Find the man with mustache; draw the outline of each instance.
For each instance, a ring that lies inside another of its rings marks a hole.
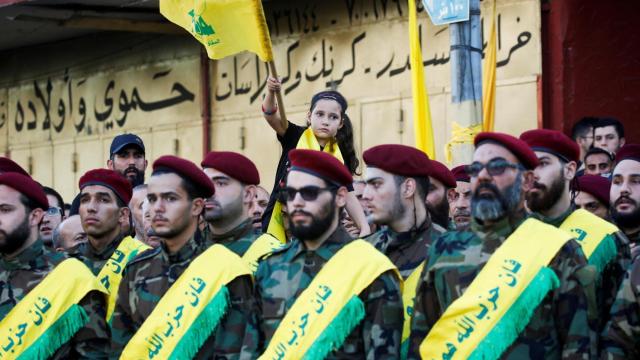
[[[249,211],[252,217],[254,231],[257,233],[262,233],[262,217],[268,204],[270,196],[269,192],[261,186],[256,186],[256,193],[253,200]]]
[[[205,200],[214,194],[215,189],[210,179],[193,162],[174,156],[163,156],[154,161],[152,174],[148,182],[147,196],[153,230],[161,240],[161,246],[143,253],[127,265],[118,293],[118,298],[112,324],[112,358],[135,359],[153,357],[160,359],[176,358],[219,359],[238,358],[252,300],[252,283],[250,271],[238,256],[223,246],[206,244],[198,227],[198,220],[204,209]]]
[[[261,354],[265,358],[301,358],[309,350],[317,358],[334,359],[379,358],[398,359],[403,316],[399,277],[392,263],[365,240],[353,240],[339,224],[339,212],[347,203],[347,186],[354,182],[350,172],[340,161],[328,153],[312,150],[295,149],[288,153],[292,166],[287,178],[284,193],[293,238],[289,244],[260,262],[255,279],[257,299],[257,323],[252,325],[245,337],[242,358],[252,359]],[[415,184],[411,179],[411,186],[415,191]],[[327,327],[334,329],[325,333]]]
[[[49,204],[41,186],[28,176],[16,173],[2,173],[0,179],[0,258],[0,331],[5,334],[0,351],[2,358],[12,358],[89,359],[105,359],[109,351],[109,330],[105,318],[105,291],[87,267],[76,259],[69,259],[62,253],[57,253],[45,247],[38,235],[38,224]]]
[[[471,197],[470,178],[465,170],[465,165],[461,165],[452,169],[451,172],[456,181],[456,186],[454,189],[450,189],[447,194],[452,222],[451,229],[459,231],[464,231],[469,229],[471,221]]]
[[[216,189],[215,194],[205,201],[204,219],[208,224],[206,239],[211,244],[222,244],[238,255],[243,256],[258,236],[253,230],[253,220],[249,212],[250,208],[255,196],[256,188],[260,181],[258,170],[252,161],[240,153],[221,151],[212,151],[206,155],[201,164],[204,172],[212,181]]]
[[[533,170],[538,166],[538,159],[525,142],[508,134],[482,132],[475,137],[473,161],[467,168],[473,194],[471,205],[472,217],[471,232],[449,232],[434,241],[429,251],[429,263],[422,274],[415,301],[415,307],[411,325],[410,358],[429,358],[443,355],[469,356],[473,353],[506,359],[559,359],[564,356],[590,357],[590,333],[587,324],[587,291],[583,282],[590,284],[593,280],[592,272],[578,243],[562,231],[533,219],[527,219],[524,204],[526,191],[533,185]]]
[[[522,133],[520,138],[528,144],[537,156],[539,164],[534,170],[534,180],[533,185],[526,195],[527,205],[535,218],[573,234],[582,246],[589,263],[595,266],[598,276],[596,299],[589,303],[597,302],[597,306],[590,319],[595,331],[594,335],[599,334],[608,319],[610,309],[625,271],[630,262],[630,254],[628,248],[628,239],[613,225],[586,211],[577,211],[572,201],[570,188],[575,176],[580,153],[578,145],[560,131],[545,129],[536,129]],[[604,234],[591,237],[596,227],[607,228]]]
[[[127,205],[130,201],[132,193],[131,184],[117,172],[106,169],[95,169],[86,172],[79,180],[80,195],[79,206],[79,213],[84,231],[87,235],[88,241],[79,245],[72,253],[78,255],[98,278],[109,292],[109,299],[107,317],[111,316],[115,303],[118,286],[122,278],[122,271],[127,263],[139,253],[150,248],[142,242],[122,233],[121,223],[129,223],[130,215],[130,210]]]
[[[629,144],[622,147],[616,156],[616,165],[613,172],[611,188],[610,190],[611,214],[612,220],[619,226],[630,241],[632,251],[637,249],[640,242],[640,144]]]
[[[107,161],[107,168],[118,172],[124,176],[129,182],[133,188],[144,183],[145,172],[148,162],[145,158],[145,147],[141,138],[134,134],[122,134],[115,137],[112,142],[110,148],[110,157]]]
[[[433,222],[442,232],[449,227],[449,203],[447,195],[450,190],[456,188],[456,180],[447,166],[435,160],[431,160],[430,172],[429,176],[430,184],[428,194],[426,197],[426,204]]]

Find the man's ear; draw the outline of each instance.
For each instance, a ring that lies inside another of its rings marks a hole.
[[[456,189],[452,188],[449,188],[446,194],[448,202],[451,203],[455,201],[456,200],[456,196],[457,194]]]
[[[108,159],[107,162],[107,168],[111,170],[114,170],[113,164],[113,160],[112,159]]]
[[[131,212],[129,208],[127,207],[121,207],[119,211],[119,222],[123,224],[125,224],[129,222],[129,220]]]
[[[35,208],[37,209],[32,210],[28,216],[28,220],[29,224],[31,227],[36,226],[37,228],[42,221],[45,211],[39,208]]]
[[[347,201],[348,191],[346,187],[342,186],[337,190],[336,194],[335,201],[336,206],[340,208],[345,206]]]
[[[619,146],[621,147],[625,145],[626,141],[627,140],[623,137],[621,138],[620,139],[619,144],[620,144]]]
[[[570,161],[565,165],[563,170],[565,179],[568,180],[572,180],[575,178],[577,170],[577,163],[574,161]]]
[[[406,178],[403,182],[400,187],[401,195],[404,198],[411,198],[416,194],[417,186],[416,180],[413,178]]]
[[[526,170],[522,172],[523,179],[522,184],[522,189],[524,193],[528,192],[533,186],[534,180],[534,175],[533,171],[529,170]]]
[[[200,215],[203,212],[204,208],[204,199],[202,198],[195,198],[192,202],[191,211],[191,215],[196,217]]]
[[[243,191],[243,203],[246,204],[251,204],[255,198],[257,189],[255,185],[245,185]]]

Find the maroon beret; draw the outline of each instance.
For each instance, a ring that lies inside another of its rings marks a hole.
[[[470,178],[465,169],[465,165],[459,165],[461,166],[454,167],[451,171],[456,181],[465,182],[470,182]]]
[[[432,167],[432,163],[425,153],[415,148],[408,146],[396,144],[383,144],[367,149],[363,154],[363,158],[368,167],[375,167],[396,175],[411,177],[423,177],[434,176]]]
[[[430,160],[431,168],[429,176],[433,177],[443,183],[445,187],[451,188],[455,188],[457,186],[455,178],[453,174],[446,165],[434,160]]]
[[[44,210],[48,210],[49,206],[47,197],[42,186],[35,181],[31,177],[15,172],[8,172],[0,174],[0,184],[8,186],[14,189],[33,201],[37,206]]]
[[[215,192],[214,185],[210,178],[207,177],[205,173],[192,162],[188,160],[178,157],[169,155],[165,155],[157,159],[153,164],[153,171],[164,169],[171,171],[188,180],[195,185],[198,191],[198,195],[207,198],[213,196]]]
[[[98,185],[106,187],[113,191],[118,198],[126,204],[129,203],[132,196],[132,187],[128,180],[118,172],[107,169],[94,169],[86,172],[79,180],[79,186],[80,190],[89,185]]]
[[[538,159],[527,143],[515,137],[508,134],[497,132],[479,132],[474,139],[474,144],[476,148],[482,144],[488,142],[498,144],[506,148],[517,157],[520,162],[526,169],[531,170],[535,169],[539,163]]]
[[[17,173],[21,174],[25,176],[30,176],[22,167],[12,160],[6,157],[0,157],[0,173],[5,173],[10,172]]]
[[[560,158],[566,162],[574,161],[577,162],[580,160],[580,150],[578,144],[562,132],[554,130],[544,129],[536,129],[524,132],[520,135],[520,139],[527,143],[531,148],[532,150],[550,153]]]
[[[259,173],[254,163],[248,158],[241,154],[235,152],[221,151],[212,151],[207,154],[201,164],[202,168],[213,168],[245,184],[254,185],[258,185],[260,182]]]
[[[610,192],[611,182],[607,178],[597,175],[584,175],[577,178],[577,190],[583,192],[589,193],[601,202],[608,207],[610,199]]]
[[[618,163],[622,161],[627,159],[634,160],[640,162],[640,144],[627,144],[620,148],[616,155],[616,162]]]
[[[343,186],[350,186],[353,182],[353,178],[347,167],[339,160],[329,153],[314,150],[298,149],[294,149],[288,153],[291,164],[291,170],[302,171],[321,178],[327,181]]]

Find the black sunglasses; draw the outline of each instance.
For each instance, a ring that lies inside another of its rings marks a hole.
[[[465,170],[467,174],[471,177],[477,177],[482,170],[482,169],[486,168],[488,173],[492,176],[497,176],[501,175],[505,172],[507,168],[512,168],[516,169],[521,168],[521,165],[508,162],[504,159],[494,159],[485,164],[478,162],[473,162],[472,164],[465,166]]]
[[[316,186],[306,186],[299,189],[288,187],[282,189],[282,199],[285,201],[293,201],[295,198],[297,193],[301,193],[300,194],[303,200],[308,201],[312,201],[316,200],[320,193],[324,191],[332,191],[336,189],[335,187],[331,187],[323,188]]]

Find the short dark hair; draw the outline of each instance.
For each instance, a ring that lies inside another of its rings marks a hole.
[[[413,178],[416,182],[416,190],[420,198],[426,201],[426,197],[428,194],[430,185],[430,181],[428,177],[407,177],[399,175],[393,175],[395,182],[398,188],[407,178]]]
[[[50,195],[55,197],[57,199],[61,213],[62,217],[64,218],[65,213],[65,209],[64,208],[65,204],[62,197],[55,189],[45,186],[43,186],[43,189],[46,195]]]
[[[32,199],[28,197],[23,194],[20,194],[20,202],[24,205],[26,209],[26,213],[28,214],[32,211],[37,208],[43,208],[39,204]],[[42,209],[46,211],[48,209]]]
[[[594,147],[594,148],[589,149],[585,155],[584,160],[585,164],[586,163],[586,159],[590,156],[596,154],[604,154],[608,156],[609,161],[613,162],[615,159],[614,155],[605,149],[601,148]]]
[[[624,127],[620,121],[614,118],[610,118],[607,117],[603,118],[599,118],[594,125],[594,131],[596,128],[600,128],[609,126],[613,126],[619,138],[624,138]]]
[[[584,117],[579,120],[573,125],[571,135],[573,140],[576,141],[580,137],[584,137],[588,132],[592,132],[595,124],[598,119],[595,117]]]
[[[190,180],[173,170],[168,168],[158,168],[152,172],[151,177],[156,176],[167,174],[174,174],[181,178],[181,185],[183,189],[184,189],[188,196],[188,200],[192,200],[196,198],[207,198],[203,194],[201,190],[199,190],[197,186]]]

